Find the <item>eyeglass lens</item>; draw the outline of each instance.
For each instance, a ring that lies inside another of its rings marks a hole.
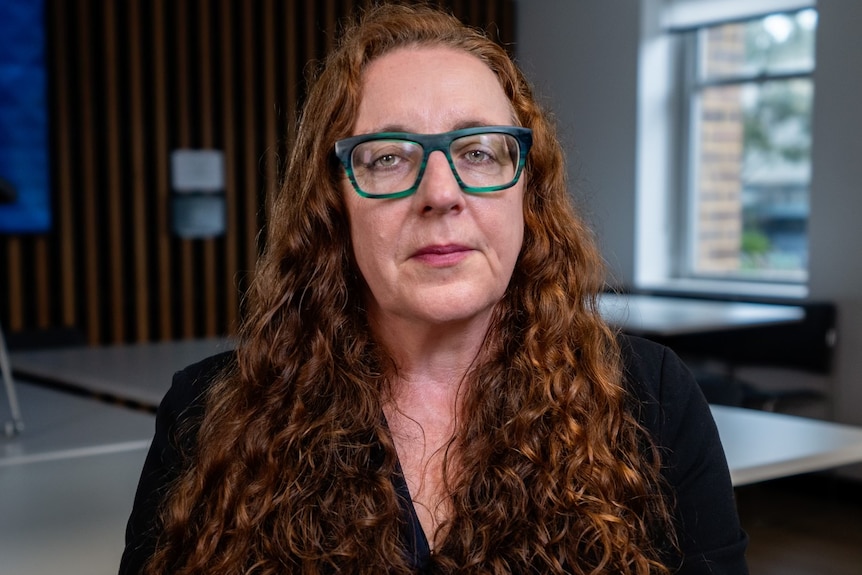
[[[355,147],[351,156],[353,175],[358,186],[366,193],[377,195],[397,193],[415,186],[427,160],[424,149],[419,143],[398,139],[364,141]],[[459,137],[453,140],[449,147],[448,156],[450,163],[466,190],[504,186],[511,183],[516,177],[519,159],[519,145],[517,139],[509,134],[497,133],[483,133]]]

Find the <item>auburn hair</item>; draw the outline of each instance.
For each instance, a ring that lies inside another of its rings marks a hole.
[[[525,167],[524,242],[515,271],[486,338],[487,350],[465,378],[466,399],[448,455],[458,463],[447,467],[451,514],[442,527],[446,535],[430,560],[433,573],[638,574],[668,573],[660,558],[673,539],[657,449],[638,422],[625,382],[615,333],[601,320],[596,299],[605,279],[602,263],[589,231],[573,209],[566,182],[564,157],[551,122],[510,56],[484,33],[435,8],[422,5],[383,4],[366,10],[344,33],[310,87],[282,184],[269,207],[265,246],[249,291],[235,361],[208,390],[204,419],[193,427],[195,447],[188,466],[166,494],[156,551],[146,567],[149,574],[410,573],[401,538],[403,517],[392,480],[398,459],[381,410],[392,359],[372,337],[362,301],[362,280],[354,263],[343,193],[343,171],[333,154],[334,141],[350,135],[360,101],[363,70],[374,59],[403,47],[442,46],[474,54],[496,74],[519,124],[532,129],[534,142]]]

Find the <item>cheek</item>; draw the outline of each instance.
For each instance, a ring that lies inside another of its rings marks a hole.
[[[368,232],[369,227],[366,216],[360,213],[352,213],[350,219],[350,233],[354,257],[363,275],[365,266],[368,259],[368,253],[371,242]]]
[[[387,240],[385,224],[386,219],[352,205],[349,209],[350,232],[353,254],[358,270],[367,282],[373,282],[375,276],[379,274],[380,265],[385,257],[384,249],[390,244]]]
[[[520,253],[523,244],[525,223],[523,209],[523,197],[521,194],[513,203],[509,208],[504,222],[501,222],[501,229],[511,230],[510,232],[502,235],[505,242],[505,256],[508,264],[514,265]]]
[[[365,215],[360,208],[356,205],[355,200],[351,195],[352,189],[345,189],[344,191],[348,225],[353,257],[359,273],[363,276],[365,275],[364,268],[366,256],[364,250],[368,243],[363,238],[367,225]]]

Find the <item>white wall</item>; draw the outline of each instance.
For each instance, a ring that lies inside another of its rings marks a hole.
[[[862,425],[862,30],[862,2],[842,0],[818,0],[819,19],[816,50],[815,95],[813,119],[813,144],[810,229],[810,296],[814,299],[832,300],[838,303],[839,332],[834,381],[834,414],[836,420]]]
[[[571,161],[570,171],[575,197],[582,203],[615,276],[622,284],[632,285],[636,276],[636,197],[639,152],[636,148],[639,126],[647,124],[638,117],[638,66],[643,15],[648,17],[657,0],[520,0],[518,7],[518,44],[516,50],[520,64],[556,114]],[[812,191],[810,225],[810,298],[838,303],[840,328],[835,367],[830,386],[834,389],[833,419],[862,425],[862,32],[862,2],[839,0],[818,0],[819,20],[814,117]]]
[[[548,106],[554,111],[569,160],[569,176],[573,193],[597,235],[604,254],[620,284],[631,284],[635,266],[635,223],[636,157],[639,13],[639,0],[519,0],[517,18],[518,24],[516,53],[521,67],[534,84],[538,95],[546,97]]]

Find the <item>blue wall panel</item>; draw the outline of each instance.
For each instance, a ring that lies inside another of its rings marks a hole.
[[[17,192],[17,200],[11,204],[0,204],[0,233],[46,232],[51,227],[51,211],[49,173],[48,114],[46,84],[46,55],[43,9],[45,0],[1,0],[0,5],[0,178],[10,183]]]

